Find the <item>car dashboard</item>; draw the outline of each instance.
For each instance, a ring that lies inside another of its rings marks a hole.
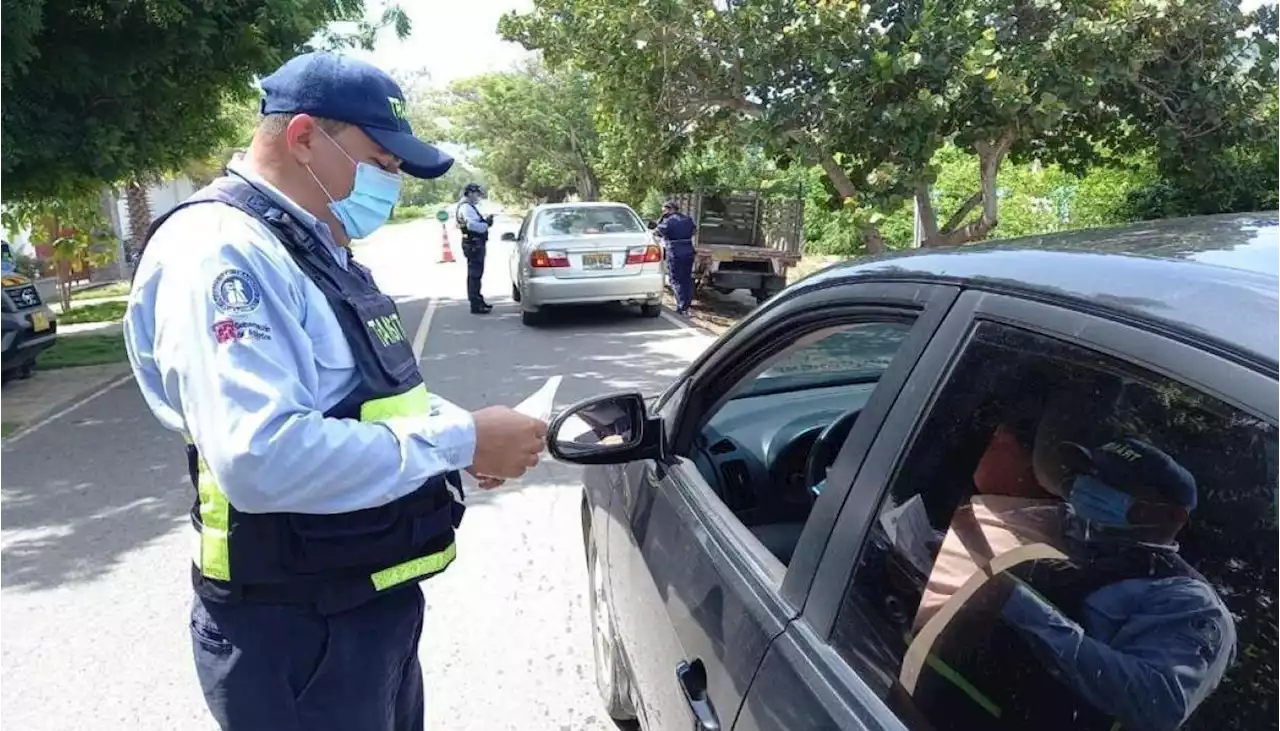
[[[721,499],[748,527],[773,523],[805,520],[812,503],[805,471],[810,453],[822,431],[845,413],[862,409],[874,388],[875,383],[861,383],[735,398],[726,403],[704,428],[695,443],[693,459],[700,472]]]

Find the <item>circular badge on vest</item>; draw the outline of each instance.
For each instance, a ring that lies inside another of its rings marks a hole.
[[[244,314],[257,310],[262,300],[261,289],[252,274],[238,269],[226,269],[215,278],[212,288],[211,295],[216,308],[223,313],[234,315]]]

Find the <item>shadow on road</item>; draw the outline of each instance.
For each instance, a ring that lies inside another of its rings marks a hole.
[[[124,555],[185,526],[193,492],[187,479],[181,441],[158,425],[130,381],[3,450],[3,487],[0,499],[4,530],[3,547],[0,551],[0,577],[6,589],[48,590],[72,583],[102,579]]]

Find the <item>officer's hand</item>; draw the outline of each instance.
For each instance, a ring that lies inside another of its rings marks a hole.
[[[541,420],[526,416],[506,407],[495,406],[486,408],[473,413],[476,433],[476,445],[472,468],[476,474],[502,479],[519,477],[528,469],[536,465],[545,446],[547,424]]]
[[[484,217],[485,224],[492,226],[494,222],[494,216],[491,214]]]
[[[495,489],[505,483],[505,480],[498,478],[480,474],[477,473],[474,468],[467,468],[467,473],[477,480],[477,485],[480,489],[485,490]]]

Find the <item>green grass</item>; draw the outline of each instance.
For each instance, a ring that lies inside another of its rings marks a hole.
[[[112,284],[91,289],[78,291],[72,294],[72,301],[78,301],[123,296],[127,296],[130,291],[130,284],[127,282],[117,282]]]
[[[38,368],[43,369],[51,369],[125,362],[127,358],[123,336],[118,335],[81,335],[59,337],[55,344],[41,354],[38,359]]]
[[[123,319],[127,306],[127,302],[119,301],[109,301],[89,304],[75,305],[69,310],[58,317],[59,324],[73,324],[103,322],[115,322]]]
[[[21,428],[21,424],[14,422],[4,421],[0,423],[0,437],[7,437]]]
[[[434,215],[435,210],[428,210],[428,206],[414,206],[402,205],[395,208],[390,222],[402,222],[424,218],[430,215]]]

